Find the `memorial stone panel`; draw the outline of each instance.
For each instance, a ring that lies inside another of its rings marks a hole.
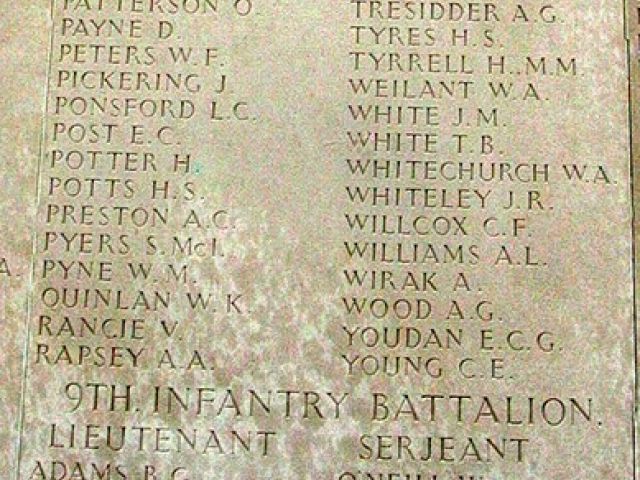
[[[368,0],[57,0],[32,8],[27,78],[6,80],[12,92],[31,92],[27,117],[40,101],[43,117],[8,132],[3,151],[11,190],[3,200],[6,256],[19,259],[15,293],[4,285],[8,350],[7,410],[18,425],[2,477],[18,480],[206,480],[328,479],[345,480],[588,480],[636,478],[634,444],[635,352],[630,94],[629,5],[614,0],[448,1]],[[23,215],[14,209],[17,199],[34,210]],[[16,43],[29,36],[7,33]]]

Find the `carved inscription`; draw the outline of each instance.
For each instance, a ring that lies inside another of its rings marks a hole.
[[[180,480],[257,479],[414,480],[627,479],[633,477],[633,322],[629,107],[626,18],[622,2],[583,4],[567,0],[503,1],[328,0],[324,2],[247,0],[55,0],[52,7],[42,151],[38,171],[23,397],[16,480]],[[0,251],[0,276],[12,277],[17,266]]]

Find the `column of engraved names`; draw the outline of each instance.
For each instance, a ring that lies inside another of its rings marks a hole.
[[[526,303],[527,282],[544,276],[550,260],[557,261],[557,252],[539,246],[541,234],[552,226],[557,212],[551,200],[557,185],[593,183],[595,188],[612,188],[614,181],[602,167],[552,163],[550,159],[529,154],[515,138],[524,138],[517,125],[517,113],[543,116],[545,110],[567,96],[581,74],[578,60],[545,44],[545,38],[563,28],[565,13],[551,4],[418,2],[351,0],[350,55],[351,71],[346,84],[352,100],[346,107],[348,153],[342,161],[348,182],[343,186],[346,198],[343,284],[346,292],[340,301],[344,312],[340,361],[347,375],[386,382],[394,388],[373,393],[367,404],[372,427],[357,439],[360,472],[345,472],[340,478],[359,478],[363,471],[396,475],[410,465],[416,475],[451,474],[443,478],[471,478],[508,464],[521,468],[535,460],[534,431],[541,426],[545,435],[562,428],[591,427],[599,423],[591,397],[526,391],[527,374],[520,368],[528,362],[556,361],[563,356],[563,339],[556,333],[553,320],[526,317],[527,311],[506,306]],[[525,44],[536,45],[536,56],[510,50],[510,43],[522,37]],[[525,287],[505,292],[514,284]],[[429,426],[426,433],[415,424]]]
[[[26,443],[29,460],[22,467],[28,478],[158,478],[173,471],[183,475],[188,464],[184,454],[200,457],[213,451],[223,454],[250,444],[249,453],[265,448],[270,434],[243,431],[225,432],[175,423],[174,416],[187,410],[194,384],[209,384],[216,365],[216,345],[209,342],[215,318],[233,321],[246,312],[242,297],[225,273],[226,239],[235,228],[233,212],[218,193],[198,183],[198,176],[217,160],[196,142],[222,133],[230,122],[248,122],[250,104],[231,95],[233,83],[222,25],[251,14],[251,1],[194,0],[182,2],[120,0],[112,2],[63,0],[56,3],[50,77],[46,151],[40,182],[39,228],[29,376],[47,392],[48,404],[27,412],[35,423],[35,439]],[[208,32],[204,38],[189,33],[200,29]],[[180,458],[165,455],[180,450]]]

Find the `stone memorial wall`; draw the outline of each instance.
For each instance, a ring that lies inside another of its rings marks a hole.
[[[636,335],[634,299],[633,170],[638,54],[637,5],[616,0],[436,1],[400,0],[35,0],[6,6],[0,21],[2,175],[0,265],[2,399],[0,478],[10,480],[625,480],[638,478],[635,447]]]

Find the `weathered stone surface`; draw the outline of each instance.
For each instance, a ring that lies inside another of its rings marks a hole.
[[[0,203],[0,230],[2,234],[0,245],[0,362],[2,366],[0,373],[0,416],[3,420],[0,436],[0,478],[15,478],[17,466],[21,395],[23,387],[24,348],[26,339],[28,283],[31,268],[33,224],[36,201],[36,169],[41,137],[49,30],[47,2],[33,0],[20,9],[20,15],[9,14],[7,8],[0,19],[0,87],[3,93],[0,99],[0,175],[2,179],[2,199]]]
[[[30,93],[30,104],[14,97],[5,112],[29,104],[24,128],[5,118],[7,157],[22,151],[23,170],[8,162],[11,189],[2,208],[29,202],[37,208],[31,215],[8,214],[6,250],[23,276],[4,295],[13,305],[7,319],[7,410],[23,434],[7,428],[6,476],[19,479],[322,479],[365,480],[634,479],[634,351],[630,113],[627,15],[621,2],[554,2],[258,1],[130,1],[65,0],[52,2],[52,39],[48,45],[47,6],[32,7],[36,32],[27,45],[27,82],[7,74],[7,89],[46,91],[45,119],[31,118],[42,98]],[[25,39],[4,25],[10,41],[1,53]],[[37,162],[36,139],[41,132],[43,154]]]

